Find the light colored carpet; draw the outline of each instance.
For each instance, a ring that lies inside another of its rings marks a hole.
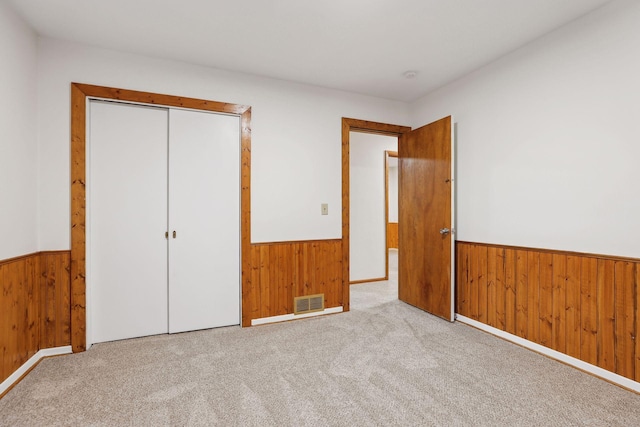
[[[352,286],[353,311],[343,314],[243,329],[234,327],[172,335],[165,335],[100,344],[83,353],[45,360],[0,401],[0,426],[88,425],[96,426],[127,425],[314,426],[448,426],[555,425],[628,426],[640,425],[640,396],[467,326],[447,323],[397,300],[397,284],[393,281]]]

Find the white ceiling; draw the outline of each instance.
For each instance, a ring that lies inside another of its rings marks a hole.
[[[412,101],[573,20],[611,0],[187,0],[8,0],[40,35],[157,57],[179,60],[191,63],[404,101]],[[409,69],[418,72],[414,79],[405,79],[402,74]]]

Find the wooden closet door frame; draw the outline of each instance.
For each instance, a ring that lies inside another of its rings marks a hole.
[[[343,311],[350,311],[350,247],[349,245],[350,233],[350,131],[400,137],[403,134],[411,131],[410,127],[374,122],[343,117],[342,120],[342,263]]]
[[[241,295],[250,274],[250,189],[251,151],[251,106],[197,99],[77,83],[71,83],[71,164],[70,168],[71,188],[71,343],[73,352],[81,352],[86,350],[86,184],[86,150],[87,108],[88,98],[96,98],[167,107],[175,107],[236,115],[240,117],[241,173],[241,211]],[[245,309],[241,299],[241,310]]]

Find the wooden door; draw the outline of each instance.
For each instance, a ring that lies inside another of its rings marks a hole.
[[[407,303],[450,321],[454,320],[453,274],[454,262],[453,214],[454,210],[452,147],[452,124],[451,117],[447,117],[402,135],[399,140],[399,299]]]
[[[213,113],[170,109],[169,168],[169,333],[240,324],[240,117]]]
[[[90,341],[95,343],[163,333],[167,333],[167,241],[164,234],[167,226],[167,141],[168,109],[97,101],[90,101],[87,204],[88,294],[90,305],[88,328],[91,332]]]

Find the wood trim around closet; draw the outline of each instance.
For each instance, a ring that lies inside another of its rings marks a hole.
[[[76,83],[71,83],[71,90],[71,344],[74,352],[86,351],[86,123],[87,97],[91,97],[129,102],[193,109],[238,115],[241,120],[241,250],[242,289],[250,273],[250,223],[251,124],[251,106],[168,95]]]
[[[350,253],[350,141],[350,132],[354,131],[357,132],[368,133],[400,137],[404,133],[411,131],[410,127],[374,122],[343,117],[342,120],[342,265],[343,271],[342,278],[343,300],[343,311],[349,311],[350,307],[350,275],[349,271]]]

